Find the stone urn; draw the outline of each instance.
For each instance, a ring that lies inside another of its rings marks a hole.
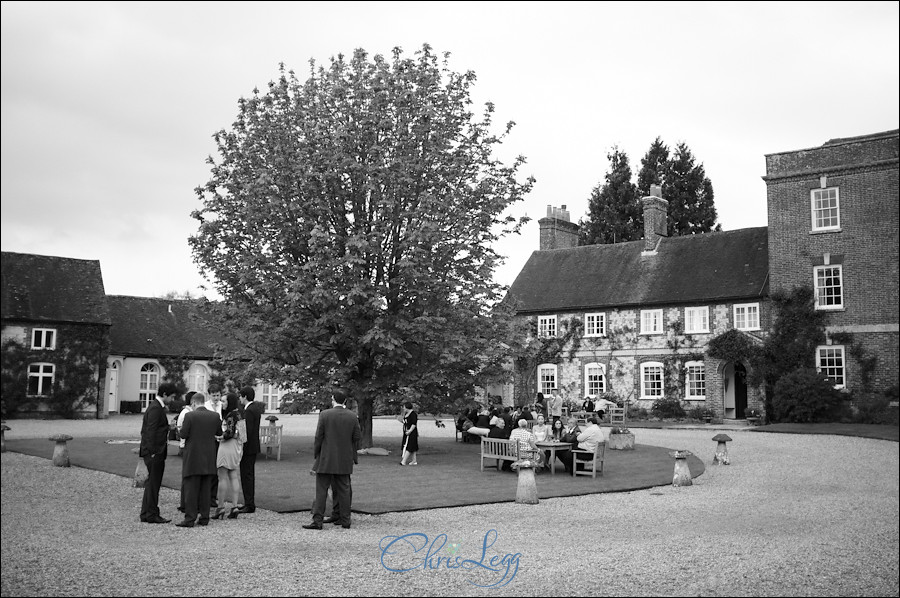
[[[627,432],[611,432],[608,437],[607,448],[615,450],[634,450],[635,446],[635,437],[633,433]]]

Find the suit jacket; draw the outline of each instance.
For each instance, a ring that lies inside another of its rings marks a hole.
[[[361,429],[356,414],[343,407],[336,407],[320,413],[316,432],[314,448],[314,456],[316,461],[315,470],[319,473],[336,474],[341,475],[352,474],[354,464],[359,462],[357,452],[361,438]]]
[[[222,434],[222,420],[218,414],[201,406],[186,414],[183,425],[181,435],[185,440],[185,445],[183,457],[182,473],[183,477],[195,475],[215,475],[217,471],[217,457],[218,443],[215,436]]]
[[[143,416],[139,457],[148,457],[161,454],[166,457],[168,449],[169,422],[164,408],[155,397],[150,403]]]
[[[248,403],[244,410],[244,418],[246,423],[247,433],[247,440],[244,445],[243,453],[251,455],[260,453],[260,442],[259,435],[261,418],[265,411],[263,404],[254,400]]]

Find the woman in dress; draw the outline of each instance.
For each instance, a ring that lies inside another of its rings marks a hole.
[[[417,414],[411,402],[406,402],[404,406],[403,416],[404,426],[404,438],[403,453],[400,466],[413,465],[417,465],[418,438],[417,419]]]
[[[232,506],[227,516],[231,519],[237,518],[240,508],[238,504],[241,491],[240,474],[240,463],[243,452],[243,446],[247,439],[246,424],[238,408],[239,399],[237,393],[229,393],[226,398],[226,403],[223,412],[222,435],[218,437],[219,441],[219,447],[217,457],[218,485],[217,510],[213,518],[224,519],[226,510],[225,503],[230,496]]]
[[[545,419],[543,415],[538,415],[536,422],[533,426],[532,431],[535,436],[537,442],[543,442],[547,440],[551,437],[552,431],[551,427],[545,423]]]

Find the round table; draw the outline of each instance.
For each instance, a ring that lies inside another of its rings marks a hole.
[[[540,441],[535,443],[535,446],[542,450],[546,450],[550,451],[550,455],[549,459],[550,463],[551,474],[555,476],[555,472],[556,450],[570,450],[572,446],[571,443],[556,441]]]

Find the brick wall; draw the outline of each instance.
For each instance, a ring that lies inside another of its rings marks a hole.
[[[772,292],[813,284],[813,267],[825,261],[842,264],[843,309],[828,312],[826,324],[829,328],[849,331],[859,335],[867,349],[890,356],[892,367],[883,366],[878,369],[878,390],[897,383],[897,346],[900,305],[898,290],[900,286],[900,186],[898,172],[900,149],[897,130],[883,134],[837,141],[820,147],[766,156],[768,213],[770,288]],[[812,231],[811,190],[824,187],[838,187],[841,229],[835,231]],[[848,378],[851,389],[858,384],[859,377],[853,375],[855,364],[848,365]]]

